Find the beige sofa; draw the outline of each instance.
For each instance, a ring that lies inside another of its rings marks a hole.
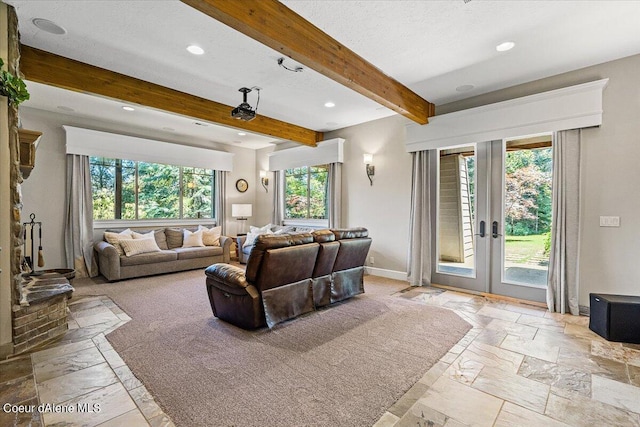
[[[109,281],[115,281],[132,278],[193,269],[204,268],[215,263],[228,263],[230,259],[230,246],[233,239],[223,235],[219,239],[219,246],[207,246],[183,247],[183,238],[184,228],[162,228],[153,230],[133,230],[138,233],[145,234],[154,231],[154,239],[158,249],[147,252],[128,255],[116,242],[109,243],[105,237],[106,233],[116,234],[125,232],[127,230],[107,230],[102,240],[93,244],[100,273]],[[193,233],[196,229],[186,228]]]

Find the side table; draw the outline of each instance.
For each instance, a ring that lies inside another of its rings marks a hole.
[[[239,250],[238,245],[238,237],[246,236],[246,233],[238,233],[237,235],[233,236],[229,236],[232,240],[232,242],[230,248],[230,256],[231,260],[236,261],[240,260],[239,259],[238,250]]]

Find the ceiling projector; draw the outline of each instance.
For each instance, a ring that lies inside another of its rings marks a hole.
[[[234,108],[231,112],[231,117],[240,120],[249,121],[253,120],[256,116],[256,111],[251,108],[250,104],[247,103],[247,94],[253,90],[248,88],[244,87],[238,90],[243,92],[243,101],[238,107]]]

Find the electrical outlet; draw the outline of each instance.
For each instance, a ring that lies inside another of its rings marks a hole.
[[[620,217],[618,216],[600,216],[600,227],[620,227]]]
[[[373,265],[374,263],[374,258],[372,255],[370,258],[370,264]]]

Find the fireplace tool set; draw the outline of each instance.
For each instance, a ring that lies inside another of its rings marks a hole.
[[[31,275],[38,275],[43,273],[36,271],[34,261],[35,263],[35,242],[34,238],[35,230],[37,227],[38,235],[38,241],[37,264],[38,267],[44,267],[45,264],[44,259],[42,245],[42,222],[35,221],[35,214],[31,212],[30,217],[31,221],[23,223],[23,252],[24,256],[23,261],[23,271]],[[29,231],[30,252],[27,252],[27,231]]]

